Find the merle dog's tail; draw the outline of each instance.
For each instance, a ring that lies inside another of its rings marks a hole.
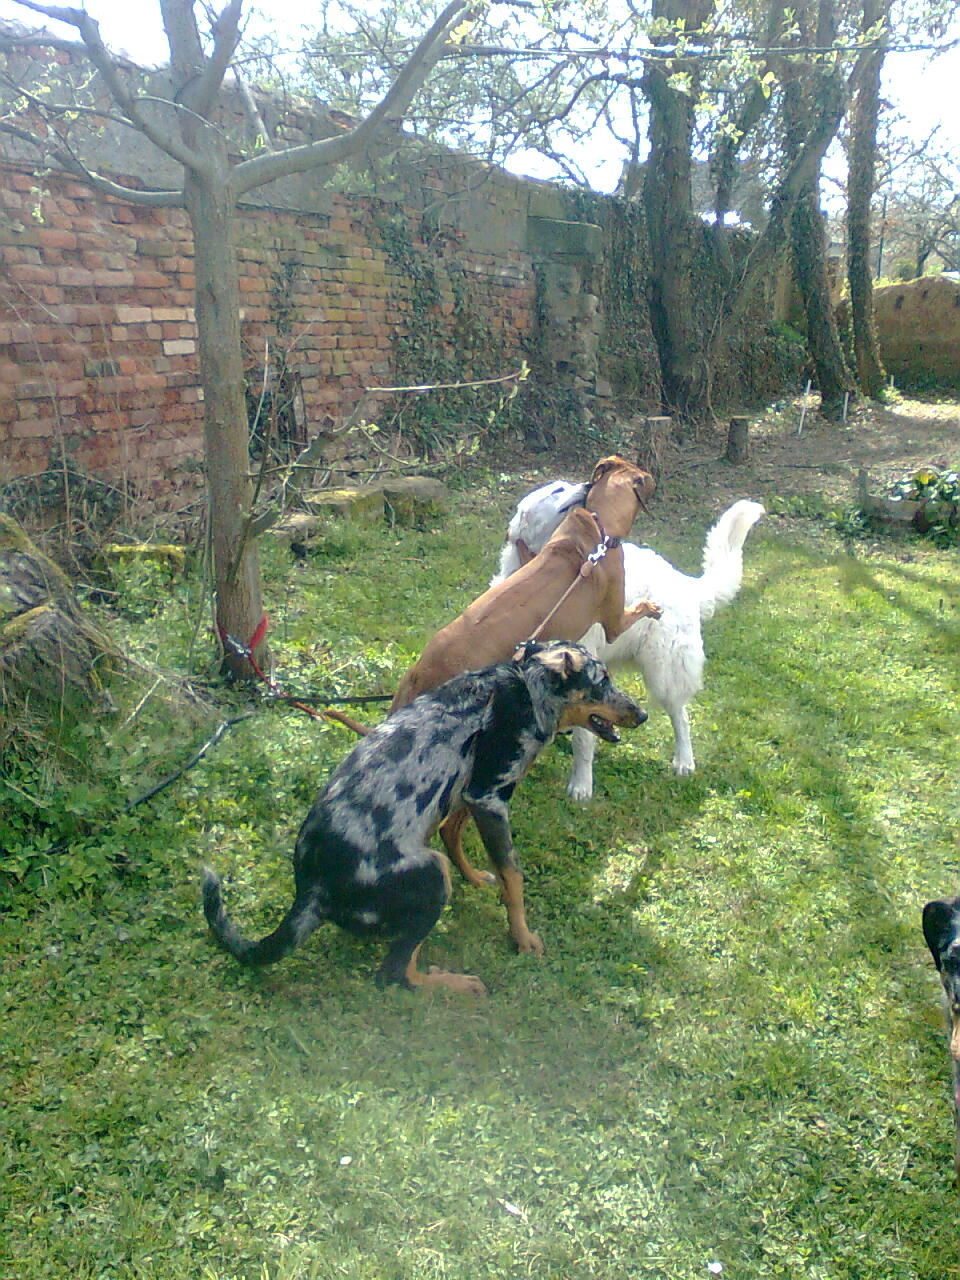
[[[203,871],[202,893],[204,914],[211,931],[220,945],[245,966],[260,966],[277,962],[294,950],[322,921],[310,903],[297,898],[284,918],[273,932],[257,941],[245,939],[231,922],[224,908],[221,881],[211,868],[205,867]]]

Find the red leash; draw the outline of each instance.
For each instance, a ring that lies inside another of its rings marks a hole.
[[[340,712],[328,709],[319,711],[286,693],[273,679],[266,674],[255,658],[254,651],[265,638],[269,626],[267,615],[264,614],[247,646],[228,633],[218,623],[218,630],[223,647],[249,663],[255,674],[266,686],[272,696],[284,701],[306,713],[313,720],[326,719],[342,724],[362,737],[369,732],[369,727],[365,726]]]
[[[323,718],[323,714],[285,693],[279,685],[265,673],[254,656],[254,651],[261,643],[265,637],[268,629],[268,618],[264,613],[247,646],[228,633],[218,623],[218,630],[223,647],[229,650],[233,655],[248,661],[256,676],[266,685],[272,696],[285,701],[303,711],[313,719]]]

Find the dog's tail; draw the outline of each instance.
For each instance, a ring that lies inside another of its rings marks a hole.
[[[211,868],[205,867],[203,871],[202,893],[204,914],[210,929],[220,946],[245,966],[260,966],[277,962],[294,950],[322,921],[312,904],[297,899],[276,929],[270,934],[257,941],[245,939],[231,922],[224,908],[221,881]]]
[[[516,543],[508,538],[501,550],[498,568],[490,580],[489,587],[492,588],[510,576],[520,568],[522,563]]]
[[[701,619],[710,619],[718,608],[732,601],[740,590],[742,578],[742,548],[750,529],[766,513],[761,503],[741,499],[726,510],[707,535],[703,555],[703,571],[699,581]]]

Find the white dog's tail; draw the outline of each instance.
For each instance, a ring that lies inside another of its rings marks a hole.
[[[720,518],[707,535],[704,548],[702,576],[698,580],[700,595],[700,616],[705,620],[713,616],[717,608],[727,604],[734,599],[740,589],[742,577],[742,547],[750,530],[766,511],[760,503],[748,500],[740,500],[731,506]]]

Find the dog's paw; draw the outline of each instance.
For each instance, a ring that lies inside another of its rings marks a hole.
[[[545,948],[538,934],[528,931],[518,937],[514,936],[512,940],[519,954],[531,954],[542,958]]]
[[[568,782],[567,793],[568,797],[575,802],[580,803],[587,803],[592,799],[593,789],[592,778],[584,780],[573,778]]]
[[[629,611],[636,621],[647,617],[658,621],[662,616],[664,611],[662,606],[648,600],[645,600],[640,602]]]
[[[459,868],[463,879],[474,888],[487,888],[498,885],[497,877],[491,872],[478,870],[465,864]]]
[[[678,777],[685,777],[692,776],[695,772],[695,763],[693,759],[683,760],[675,758],[672,763],[674,774]]]
[[[449,971],[442,970],[435,966],[431,966],[429,970],[421,976],[421,985],[426,987],[435,986],[442,986],[458,994],[476,997],[486,997],[488,993],[486,986],[479,978],[473,975],[453,973]]]

